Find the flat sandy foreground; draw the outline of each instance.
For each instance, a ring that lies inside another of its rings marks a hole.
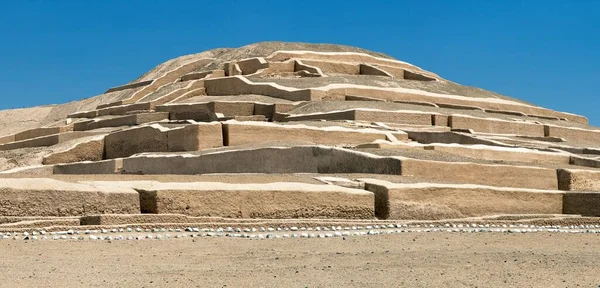
[[[559,234],[547,233],[525,234],[503,234],[407,233],[403,234],[321,239],[281,239],[259,240],[215,238],[97,242],[41,241],[32,242],[8,240],[0,241],[0,287],[257,287],[595,287],[600,286],[600,234]]]

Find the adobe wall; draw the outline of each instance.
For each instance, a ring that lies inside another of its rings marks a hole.
[[[172,91],[156,99],[152,100],[152,93],[143,98],[138,101],[143,102],[151,102],[151,108],[153,108],[157,105],[161,105],[169,102],[177,98],[186,93],[200,88],[204,88],[204,82],[202,81],[194,80],[189,82],[186,86]],[[204,90],[199,90],[202,91]]]
[[[149,126],[137,127],[112,133],[105,137],[105,155],[106,159],[110,159],[128,157],[138,153],[147,152],[168,152],[168,142],[167,133],[168,129],[158,125],[151,125]]]
[[[600,217],[600,193],[596,192],[568,192],[564,194],[563,207],[563,214],[573,214],[580,215],[586,217]]]
[[[566,169],[558,169],[557,172],[559,184],[559,189],[566,191],[600,191],[600,171],[592,170]]]
[[[182,174],[186,175],[218,173],[277,173],[281,174],[292,173],[364,173],[400,175],[401,161],[393,157],[381,157],[370,154],[357,152],[345,149],[322,146],[298,146],[294,147],[276,147],[226,151],[210,153],[199,155],[148,155],[123,159],[123,174]]]
[[[490,140],[478,138],[460,133],[454,132],[442,132],[420,131],[416,131],[406,130],[407,133],[410,139],[424,144],[442,143],[453,144],[471,145],[478,144],[494,146],[504,146],[511,147],[513,146]]]
[[[362,75],[371,75],[388,77],[393,78],[394,76],[386,71],[382,69],[379,68],[379,67],[366,64],[360,64],[359,67],[359,74]]]
[[[305,63],[300,60],[294,60],[293,72],[304,71],[323,77],[325,76],[325,75],[322,70],[318,67],[311,65]],[[273,65],[273,61],[272,63],[271,61],[270,66]]]
[[[497,134],[506,134],[523,135],[540,137],[544,137],[544,125],[524,122],[511,121],[489,118],[480,118],[463,115],[450,115],[448,122],[449,126],[453,129],[471,129],[477,132]]]
[[[408,80],[425,81],[436,81],[437,79],[433,77],[428,76],[424,74],[415,72],[409,70],[405,70],[404,73],[404,79]]]
[[[545,163],[568,164],[570,163],[571,157],[569,153],[562,153],[546,152],[523,148],[514,148],[480,145],[475,145],[463,146],[459,144],[450,144],[446,145],[438,144],[425,146],[425,150],[434,150],[476,159],[479,159],[495,161],[508,161],[532,163]]]
[[[360,65],[355,63],[339,62],[318,60],[304,59],[300,59],[301,62],[308,65],[319,68],[324,74],[335,74],[356,75],[360,75]]]
[[[285,118],[285,121],[324,120],[350,120],[375,122],[398,123],[416,125],[432,125],[432,113],[428,113],[415,111],[393,111],[369,109],[347,109],[349,110],[327,112],[321,113],[291,115]]]
[[[209,183],[165,183],[155,185],[155,188],[145,189],[136,189],[140,194],[143,211],[160,214],[182,214],[199,217],[255,218],[270,219],[303,218],[332,218],[355,219],[372,219],[374,215],[373,198],[373,193],[362,190],[352,189],[328,185],[319,185],[300,183],[239,184]]]
[[[73,131],[73,126],[63,126],[61,127],[46,127],[36,128],[28,130],[18,133],[14,135],[16,141],[20,141],[39,137]]]
[[[280,86],[273,83],[254,83],[243,77],[236,76],[232,77],[228,77],[209,79],[204,80],[204,84],[206,89],[206,94],[212,96],[251,94],[264,95],[294,101],[312,101],[321,99],[319,95],[325,93],[319,93],[310,89],[297,89]]]
[[[147,80],[149,81],[144,81],[133,83],[115,87],[113,87],[107,90],[104,94],[114,92],[130,89],[135,88],[146,86],[152,84],[152,82],[155,80]]]
[[[106,160],[94,162],[82,162],[66,164],[59,164],[54,166],[53,174],[71,174],[75,175],[92,174],[117,174],[121,172],[123,165],[123,159],[109,159],[111,160]]]
[[[303,51],[277,51],[266,58],[269,61],[283,61],[287,59],[294,58],[309,59],[320,60],[337,61],[350,62],[363,63],[383,65],[412,70],[420,71],[433,77],[440,78],[433,73],[423,70],[418,67],[408,63],[396,60],[376,57],[364,53],[344,52],[325,52]]]
[[[239,67],[242,72],[241,76],[242,75],[246,75],[255,73],[260,70],[263,69],[268,68],[269,64],[264,58],[260,57],[257,57],[253,58],[243,59],[235,62]]]
[[[379,180],[365,179],[366,189],[375,193],[376,214],[379,219],[428,220],[453,219],[471,217],[477,217],[504,214],[563,214],[563,193],[558,191],[534,190],[530,189],[504,188],[476,185],[459,185],[424,183],[410,184],[397,184]]]
[[[17,141],[15,139],[15,135],[13,134],[14,135],[9,135],[1,137],[0,138],[0,144],[4,144],[12,142],[13,142]]]
[[[80,216],[88,214],[129,214],[140,213],[139,196],[135,190],[127,188],[96,186],[64,182],[55,180],[31,178],[27,179],[0,179],[0,215],[9,216]]]
[[[88,161],[100,161],[103,159],[104,151],[104,136],[103,136],[77,144],[70,148],[64,151],[58,152],[48,155],[44,157],[42,163],[45,165],[49,165],[63,163],[68,163]]]
[[[528,115],[535,115],[564,118],[577,123],[587,124],[587,118],[583,116],[567,113],[555,111],[541,107],[528,105],[517,102],[507,100],[492,98],[475,98],[456,95],[449,95],[426,92],[418,90],[401,88],[377,88],[359,85],[343,84],[332,84],[327,86],[318,88],[318,90],[327,91],[328,94],[337,94],[370,97],[390,101],[400,100],[405,101],[428,102],[434,103],[438,105],[456,105],[478,107],[482,109],[507,110],[508,111],[522,112]]]
[[[177,104],[170,104],[166,105],[156,106],[156,112],[165,112],[169,113],[169,120],[187,120],[189,119],[199,121],[214,121],[218,118],[215,116],[215,112],[211,110],[211,107],[208,102],[203,103]]]
[[[44,136],[36,138],[24,140],[0,145],[0,150],[11,150],[23,148],[40,147],[46,147],[50,146],[55,145],[61,142],[59,134],[56,134],[48,136]]]
[[[79,129],[92,130],[107,127],[132,126],[139,125],[141,124],[169,119],[169,113],[161,112],[157,112],[155,113],[144,113],[129,115],[118,117],[113,118],[96,120],[92,122],[86,123],[88,125],[82,124],[74,129]]]
[[[600,146],[600,130],[587,130],[579,128],[563,127],[549,125],[545,125],[545,136],[550,137],[555,137],[564,138],[570,141],[583,144],[595,146]]]
[[[524,166],[504,165],[495,165],[481,164],[466,162],[445,162],[411,159],[402,159],[402,176],[413,176],[430,180],[436,182],[463,184],[475,184],[491,186],[524,188],[558,190],[557,178],[555,169],[550,169]]]
[[[177,80],[184,75],[189,73],[208,64],[212,62],[213,59],[200,59],[185,64],[178,67],[165,73],[159,77],[156,78],[151,84],[146,86],[133,94],[130,98],[120,101],[98,106],[98,109],[126,104],[131,104],[135,102],[160,88],[162,86],[173,82]]]
[[[315,127],[303,125],[280,125],[272,123],[244,122],[239,122],[227,121],[223,125],[226,146],[232,146],[273,141],[306,141],[318,144],[358,144],[372,142],[379,139],[386,140],[396,140],[387,136],[392,135],[399,140],[408,140],[407,133],[399,132],[383,131],[371,129],[352,129],[341,127]]]
[[[225,71],[223,70],[213,70],[209,71],[206,71],[202,72],[192,73],[184,75],[181,77],[181,81],[187,81],[208,78],[225,77]]]
[[[98,110],[97,113],[98,116],[119,115],[125,115],[129,112],[134,111],[147,111],[152,110],[153,106],[152,107],[152,103],[146,102],[142,102],[144,103],[124,104],[126,105],[116,106],[110,107]]]
[[[167,131],[168,149],[170,152],[189,151],[199,151],[205,149],[214,148],[223,146],[223,130],[220,122],[212,122],[210,123],[200,123],[173,129]],[[143,151],[147,153],[152,151]]]

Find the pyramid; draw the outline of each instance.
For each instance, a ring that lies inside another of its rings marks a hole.
[[[523,221],[532,219],[546,223],[599,223],[600,203],[600,129],[590,126],[584,116],[548,109],[482,89],[459,85],[434,73],[380,53],[340,45],[264,42],[233,49],[225,48],[179,57],[160,64],[134,81],[107,89],[104,94],[66,104],[0,111],[0,229],[102,225],[186,225],[190,223],[307,223],[338,223],[402,221],[451,221],[462,219],[485,221]]]

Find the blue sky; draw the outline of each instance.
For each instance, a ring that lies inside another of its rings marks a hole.
[[[14,1],[0,0],[0,92],[0,109],[14,108],[71,101],[96,95],[111,87],[134,79],[161,62],[182,55],[219,47],[237,47],[256,42],[273,40],[343,44],[357,46],[385,53],[437,73],[443,77],[463,84],[484,88],[557,110],[587,115],[593,125],[600,125],[598,89],[600,74],[600,1],[535,1],[498,0],[482,1],[334,1],[257,1],[66,1]]]

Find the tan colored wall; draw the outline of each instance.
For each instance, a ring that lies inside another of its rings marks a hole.
[[[67,118],[94,118],[98,116],[98,111],[96,110],[92,110],[94,111],[84,111],[73,113],[68,115]]]
[[[420,93],[417,91],[409,91],[403,92],[400,90],[395,91],[391,89],[380,88],[380,89],[368,87],[360,87],[349,85],[347,88],[322,88],[330,94],[352,95],[357,96],[370,97],[390,101],[400,100],[405,101],[430,102],[438,105],[447,104],[453,105],[472,106],[479,107],[483,109],[490,109],[522,112],[531,115],[538,115],[565,118],[571,121],[579,123],[587,124],[587,118],[583,116],[560,112],[536,106],[525,105],[515,102],[505,101],[497,102],[498,99],[484,98],[474,98],[462,96],[451,96],[433,93]]]
[[[123,159],[123,174],[181,174],[185,175],[219,173],[277,173],[281,174],[294,173],[363,173],[400,175],[401,160],[391,157],[381,157],[370,154],[357,152],[345,149],[322,146],[297,146],[295,147],[278,147],[234,150],[211,153],[207,153],[200,155],[164,155],[142,156]]]
[[[367,180],[366,189],[375,193],[376,213],[378,218],[385,219],[435,220],[485,216],[503,214],[563,214],[563,193],[556,191],[507,188],[473,185],[458,185],[423,183],[415,184],[396,184],[384,181],[374,180]]]
[[[559,188],[560,190],[569,191],[600,191],[600,171],[594,170],[565,169],[558,169],[557,174],[558,174]]]
[[[359,74],[362,75],[373,75],[377,76],[394,77],[393,75],[382,69],[378,67],[366,64],[360,64],[359,67]]]
[[[448,115],[438,114],[432,114],[432,124],[435,126],[448,126],[448,121],[449,117]]]
[[[9,135],[1,137],[0,138],[0,144],[4,144],[12,142],[16,141],[15,140],[15,135],[13,134],[14,135]]]
[[[402,162],[402,175],[419,177],[419,179],[428,179],[434,182],[465,184],[475,184],[492,186],[524,188],[557,190],[558,186],[556,174],[556,170],[543,168],[523,166],[505,165],[493,165],[462,162],[445,162],[410,159],[404,159]]]
[[[74,175],[97,174],[119,174],[123,166],[123,159],[109,159],[111,160],[106,160],[94,162],[84,162],[64,164],[59,164],[54,166],[53,174],[70,174]]]
[[[157,105],[161,105],[169,102],[177,98],[186,93],[199,88],[204,88],[204,82],[200,80],[194,80],[188,82],[186,86],[172,91],[156,99],[152,100],[154,97],[152,93],[143,98],[138,101],[143,102],[151,102],[151,109]]]
[[[181,81],[185,81],[196,80],[200,79],[209,78],[224,77],[225,75],[225,71],[223,70],[210,70],[212,71],[208,71],[193,73],[188,74],[181,77]]]
[[[563,207],[563,214],[573,214],[585,216],[590,217],[600,217],[600,193],[596,192],[568,192],[564,194]]]
[[[376,65],[375,67],[388,73],[397,79],[404,79],[404,73],[405,69],[391,66],[383,65]]]
[[[421,69],[411,64],[400,61],[389,59],[375,57],[364,53],[338,53],[334,52],[330,53],[326,52],[300,51],[278,51],[266,58],[269,61],[283,61],[292,58],[311,59],[320,60],[337,61],[361,63],[383,65],[412,70],[419,71],[427,75],[438,78],[440,77],[433,73]]]
[[[410,111],[391,111],[381,110],[359,109],[349,109],[349,110],[299,115],[292,115],[286,118],[285,121],[325,120],[349,120],[375,122],[398,123],[416,125],[432,125],[432,113],[422,113]]]
[[[595,146],[600,146],[600,130],[587,130],[579,128],[559,127],[560,126],[545,125],[545,136],[550,137],[558,137],[567,139],[568,141]]]
[[[152,109],[152,103],[146,102],[145,103],[125,104],[125,105],[109,107],[97,110],[96,112],[97,116],[96,117],[100,116],[117,115],[125,115],[129,112],[134,111],[148,111]]]
[[[81,127],[76,127],[76,129],[81,129],[90,130],[102,128],[107,127],[132,126],[138,125],[146,123],[159,121],[168,119],[169,114],[164,112],[157,112],[155,113],[143,113],[123,116],[114,118],[104,119],[88,123],[88,124]]]
[[[299,60],[304,64],[319,68],[323,73],[328,74],[337,74],[356,75],[360,75],[360,65],[356,63],[339,62],[319,60],[303,59]]]
[[[476,132],[499,134],[509,134],[533,136],[544,137],[544,126],[538,124],[513,121],[507,121],[498,119],[486,118],[481,118],[459,115],[451,115],[449,118],[449,126],[453,129],[472,129]]]
[[[152,82],[155,80],[147,80],[149,81],[144,81],[128,84],[111,88],[107,90],[104,94],[114,92],[120,91],[128,89],[136,88],[146,86],[152,84]]]
[[[545,152],[521,148],[515,148],[513,149],[504,147],[500,148],[499,147],[478,145],[474,146],[442,145],[437,145],[425,146],[425,150],[434,150],[476,159],[496,161],[509,161],[529,163],[544,163],[569,164],[571,156],[567,153],[561,153]]]
[[[469,134],[460,133],[454,132],[437,132],[425,131],[421,130],[405,130],[408,134],[410,139],[424,144],[440,143],[455,144],[471,145],[478,144],[496,146],[509,147],[507,146],[513,147],[511,145],[503,144],[496,141],[479,138],[474,137]]]
[[[70,126],[54,127],[44,127],[27,130],[19,133],[15,134],[15,141],[19,141],[45,136],[62,133],[66,132],[73,131],[73,127],[71,124]]]
[[[425,81],[436,81],[437,79],[433,77],[425,75],[425,74],[414,72],[409,70],[405,70],[404,73],[404,79],[408,80]]]
[[[210,123],[201,123],[187,126],[167,131],[168,145],[168,150],[172,152],[185,151],[198,151],[210,148],[223,147],[223,135],[221,122],[212,122]]]
[[[232,146],[275,141],[306,141],[318,144],[358,144],[372,142],[376,140],[390,140],[386,134],[392,134],[399,140],[408,140],[407,134],[400,132],[394,132],[380,131],[372,129],[352,129],[340,127],[314,127],[303,125],[280,125],[272,123],[263,123],[225,122],[223,125],[225,135],[225,145]]]
[[[102,138],[90,140],[82,143],[79,143],[72,147],[64,151],[58,152],[45,156],[42,163],[45,165],[49,165],[63,163],[70,163],[88,161],[99,161],[103,159],[104,151],[104,137],[100,137]]]
[[[71,183],[47,179],[33,179],[0,179],[0,215],[9,216],[79,216],[87,214],[129,214],[140,213],[139,196],[134,189],[111,187],[112,188]]]
[[[251,94],[264,95],[294,101],[307,101],[320,100],[321,98],[317,96],[318,92],[314,92],[309,89],[287,89],[282,86],[277,86],[267,83],[254,83],[243,77],[236,76],[234,77],[226,77],[210,79],[206,79],[204,83],[207,95],[212,96]]]
[[[242,72],[242,75],[246,75],[256,73],[258,70],[268,68],[269,64],[264,58],[260,57],[255,57],[257,58],[252,58],[240,60],[236,62]]]
[[[156,125],[150,125],[152,126],[137,127],[112,133],[105,137],[105,155],[106,159],[110,159],[128,157],[138,153],[147,152],[168,152],[168,142],[166,128]]]
[[[298,183],[241,184],[205,183],[173,184],[165,183],[154,189],[139,189],[143,211],[161,214],[183,214],[197,217],[202,216],[236,218],[256,218],[275,219],[298,218],[333,218],[356,219],[371,219],[374,215],[373,201],[374,197],[372,193],[362,190],[344,188],[335,186]]]
[[[322,77],[325,76],[325,75],[322,70],[318,67],[306,64],[300,60],[295,60],[295,64],[293,70],[293,72],[304,71],[306,71]]]
[[[126,104],[132,104],[146,96],[151,93],[157,90],[162,86],[173,82],[177,80],[182,76],[187,74],[212,62],[214,59],[200,59],[185,64],[165,73],[159,77],[154,80],[150,85],[146,86],[133,94],[130,98],[120,101],[98,106],[98,109]]]

